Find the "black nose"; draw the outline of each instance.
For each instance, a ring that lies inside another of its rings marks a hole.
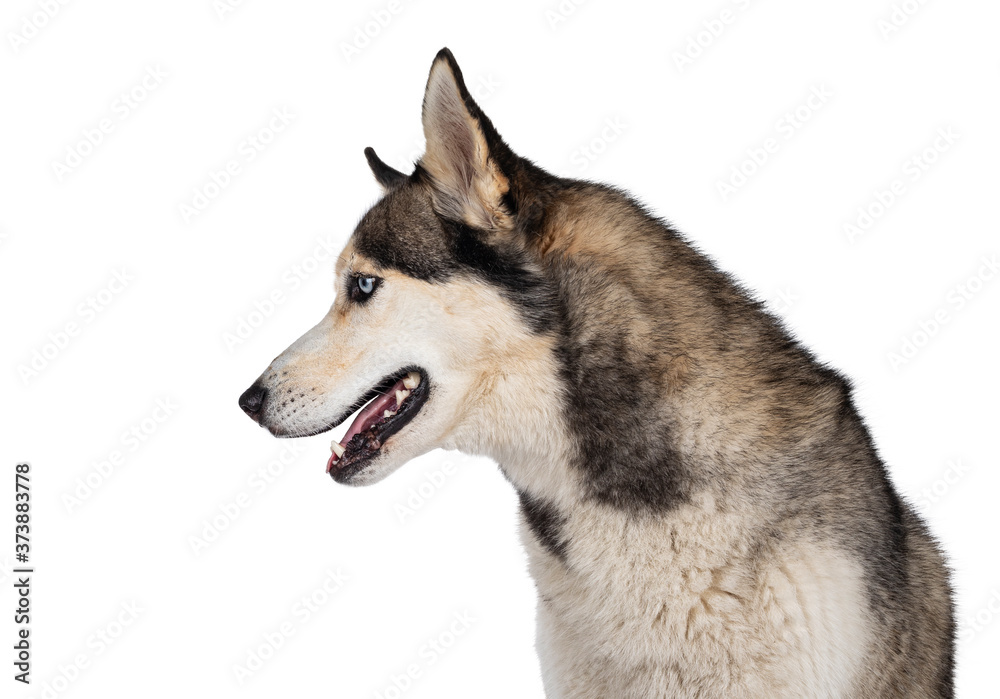
[[[267,389],[256,382],[239,397],[239,405],[247,414],[250,418],[259,423],[260,416],[267,393]]]

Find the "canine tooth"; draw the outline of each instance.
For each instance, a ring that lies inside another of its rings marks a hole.
[[[345,451],[345,449],[342,445],[335,441],[331,442],[331,451],[337,455],[338,459],[342,457]]]
[[[404,390],[402,391],[398,390],[395,392],[396,402],[397,409],[405,399],[412,393],[408,390]]]
[[[403,380],[403,384],[406,389],[414,389],[420,384],[421,380],[421,375],[417,372],[409,372]]]
[[[396,415],[396,411],[385,410],[383,414],[384,419],[385,418],[389,418]]]

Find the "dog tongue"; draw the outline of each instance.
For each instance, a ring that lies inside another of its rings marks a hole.
[[[384,411],[389,410],[395,412],[397,408],[396,399],[396,391],[406,391],[402,378],[385,393],[379,396],[364,407],[352,423],[339,444],[345,447],[355,435],[364,432],[383,419]],[[328,473],[337,459],[336,454],[332,454],[327,466]]]

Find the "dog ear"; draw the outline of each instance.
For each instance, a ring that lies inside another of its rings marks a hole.
[[[435,207],[442,216],[482,229],[493,230],[508,227],[510,215],[502,204],[510,186],[497,161],[498,150],[508,150],[489,120],[474,101],[465,85],[460,68],[449,50],[441,49],[432,65],[423,102],[422,118],[427,150],[418,164],[430,178]]]
[[[391,189],[405,182],[408,178],[408,176],[388,165],[378,157],[374,149],[370,147],[366,147],[364,151],[367,161],[378,183],[386,190]]]

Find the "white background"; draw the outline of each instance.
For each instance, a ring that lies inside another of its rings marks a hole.
[[[0,290],[2,294],[2,549],[2,696],[531,697],[542,695],[533,642],[534,591],[516,535],[516,497],[491,462],[431,452],[369,490],[338,487],[325,474],[329,435],[294,442],[274,440],[238,410],[237,397],[281,350],[322,316],[333,299],[332,266],[316,239],[339,249],[378,192],[361,152],[368,145],[399,167],[421,154],[420,102],[431,59],[443,45],[452,48],[482,106],[514,149],[554,172],[615,183],[632,191],[769,302],[808,347],[854,380],[858,402],[900,491],[917,504],[951,556],[960,612],[959,688],[961,696],[988,696],[1000,641],[1000,567],[997,551],[997,352],[1000,282],[981,261],[997,254],[999,5],[984,1],[909,3],[895,14],[890,0],[811,3],[787,1],[682,3],[592,2],[476,4],[433,0],[344,4],[250,0],[220,15],[219,2],[70,2],[48,17],[41,2],[5,1],[0,19]],[[13,682],[13,467],[18,459],[32,462],[33,682],[29,690]],[[896,179],[906,189],[853,241],[843,230]],[[189,222],[180,213],[231,159],[241,171]],[[728,198],[718,188],[732,173],[771,137],[778,149]],[[284,625],[293,632],[242,685],[233,671]],[[293,116],[264,148],[248,151],[246,139],[267,128],[275,108]],[[441,655],[426,643],[447,636],[457,613],[475,619]],[[786,114],[803,106],[814,89],[830,96],[799,113],[808,116],[789,135]],[[400,510],[431,477],[438,482],[411,515]],[[265,318],[254,306],[277,289],[284,298]],[[227,345],[225,336],[252,319],[256,325],[243,342]],[[62,349],[46,346],[74,321],[79,331]],[[348,579],[337,592],[321,592],[329,570]],[[109,132],[89,149],[84,136],[106,119]],[[131,279],[119,293],[101,292],[122,269]],[[391,690],[409,664],[420,672],[401,692]],[[192,537],[210,536],[213,522],[226,528],[196,553]],[[123,603],[141,608],[136,620],[118,628]],[[36,375],[24,374],[36,350],[50,355]],[[890,359],[908,340],[922,345],[901,363]],[[117,451],[123,457],[106,479],[97,469]],[[935,160],[913,181],[914,156]],[[108,302],[90,315],[82,306],[91,296]],[[306,615],[299,600],[312,595],[322,602]],[[69,150],[84,156],[61,178]],[[933,149],[939,128],[957,136]],[[99,633],[119,634],[109,647]]]

